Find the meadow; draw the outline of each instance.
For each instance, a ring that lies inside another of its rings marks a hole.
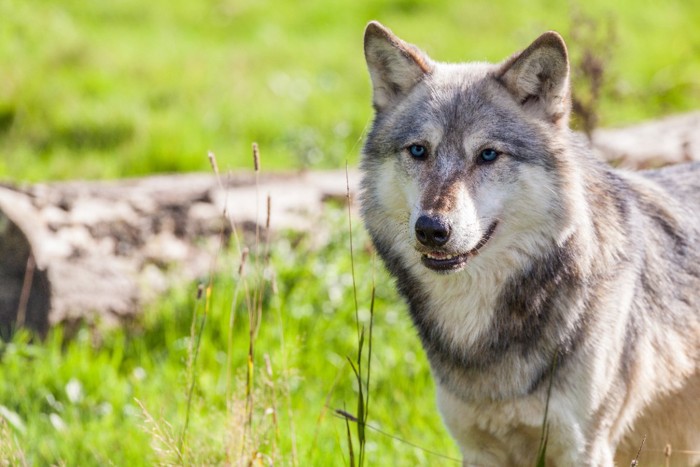
[[[210,170],[206,151],[215,150],[221,170],[251,170],[250,143],[257,141],[263,152],[263,171],[338,168],[357,164],[362,138],[371,117],[370,90],[362,54],[362,30],[369,19],[377,19],[439,60],[502,60],[549,28],[559,30],[569,42],[573,60],[581,61],[586,49],[600,55],[606,73],[594,109],[600,125],[619,125],[700,107],[700,8],[692,1],[555,2],[543,0],[473,1],[300,1],[267,0],[64,2],[0,0],[0,180],[18,183],[82,178],[105,179],[169,172]],[[191,284],[173,284],[172,292],[145,310],[142,318],[114,330],[97,325],[53,329],[43,342],[22,331],[0,347],[0,465],[358,465],[459,465],[458,453],[437,415],[429,369],[404,307],[373,252],[360,221],[338,206],[327,206],[322,237],[275,231],[269,240],[242,235],[219,253],[213,274]],[[586,99],[585,75],[574,83]]]

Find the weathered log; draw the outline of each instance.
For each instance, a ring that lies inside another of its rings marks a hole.
[[[223,177],[220,185],[214,175],[198,174],[163,176],[107,182],[71,182],[40,184],[27,187],[0,186],[0,330],[5,338],[17,324],[25,324],[43,334],[52,323],[81,320],[115,323],[138,314],[145,304],[173,285],[205,277],[209,272],[213,257],[219,253],[222,235],[227,239],[233,225],[244,228],[267,223],[267,196],[271,198],[270,225],[274,229],[290,228],[302,231],[317,227],[325,198],[345,198],[347,184],[344,172],[261,175],[256,183],[255,174],[235,174]],[[351,172],[350,181],[355,192],[357,176]]]
[[[670,164],[700,160],[700,111],[685,114],[672,116],[627,127],[616,129],[602,129],[594,131],[592,139],[593,145],[603,158],[625,168],[637,169],[652,168]]]

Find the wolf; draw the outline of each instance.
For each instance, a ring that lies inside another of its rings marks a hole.
[[[521,52],[499,63],[440,64],[375,21],[365,31],[364,50],[373,90],[374,119],[362,152],[360,201],[363,220],[377,251],[408,304],[411,317],[428,358],[436,386],[438,409],[460,448],[464,465],[496,466],[532,465],[544,458],[546,465],[572,466],[628,465],[638,455],[641,466],[670,460],[672,465],[700,465],[700,163],[639,172],[616,170],[595,156],[586,140],[570,129],[570,69],[567,48],[559,33],[547,31]]]

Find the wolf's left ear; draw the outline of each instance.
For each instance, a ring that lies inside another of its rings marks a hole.
[[[429,58],[422,53],[418,48],[403,41],[396,36],[388,29],[376,21],[369,23],[365,31],[364,40],[364,48],[367,65],[369,70],[373,87],[373,103],[376,111],[380,112],[394,105],[410,91],[427,74],[431,72],[433,67]]]
[[[569,67],[567,48],[561,36],[552,30],[543,34],[532,43],[527,49],[504,62],[497,73],[497,77],[528,112],[532,113],[538,117],[554,123],[567,125],[570,108]]]

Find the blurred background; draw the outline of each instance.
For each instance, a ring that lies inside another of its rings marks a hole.
[[[226,168],[250,168],[250,143],[259,142],[267,169],[338,168],[357,161],[361,137],[370,119],[369,84],[362,53],[362,30],[370,19],[379,19],[405,40],[419,45],[434,58],[442,61],[501,60],[527,45],[544,30],[555,29],[563,33],[575,61],[588,52],[600,60],[574,78],[582,96],[598,67],[603,71],[595,109],[597,123],[608,127],[700,107],[700,4],[695,1],[606,0],[574,1],[528,0],[488,1],[229,0],[185,1],[155,0],[82,1],[0,0],[0,178],[18,181],[83,178],[102,179],[162,172],[208,170],[207,150],[215,151]]]
[[[0,347],[0,465],[363,465],[460,465],[459,454],[437,414],[430,370],[409,318],[359,222],[345,211],[345,175],[333,202],[310,208],[317,215],[310,234],[250,227],[238,237],[220,215],[227,198],[216,193],[207,151],[216,153],[220,170],[252,170],[251,143],[259,143],[263,175],[355,166],[372,116],[369,79],[364,62],[362,40],[365,23],[377,19],[439,61],[503,60],[551,28],[562,33],[571,51],[576,128],[588,132],[700,108],[700,3],[696,0],[597,0],[575,1],[533,0],[117,0],[0,0],[0,193],[26,197],[26,203],[4,202],[22,217],[32,209],[45,216],[25,232],[42,231],[65,247],[52,250],[70,270],[48,265],[48,274],[66,283],[71,296],[110,295],[138,311],[127,315],[104,306],[86,319],[72,314],[39,338],[20,326]],[[196,194],[178,205],[157,185],[132,201],[106,183],[31,185],[35,182],[79,179],[100,180],[195,171],[205,173],[176,179],[174,195]],[[276,174],[261,188],[251,173],[241,177],[249,198],[231,198],[232,208],[251,207],[254,221],[264,218],[264,196],[271,186],[284,192],[271,205],[291,191]],[[26,241],[14,269],[3,263],[9,255],[0,255],[0,303],[8,294],[11,268],[22,301],[33,260]],[[178,263],[187,251],[182,243],[199,251],[204,274]],[[0,211],[0,251],[17,253],[5,243],[12,230]],[[126,298],[119,287],[127,275],[136,298]],[[85,263],[101,272],[101,277],[85,275]],[[206,241],[187,235],[207,233]],[[356,421],[366,416],[366,431]]]

